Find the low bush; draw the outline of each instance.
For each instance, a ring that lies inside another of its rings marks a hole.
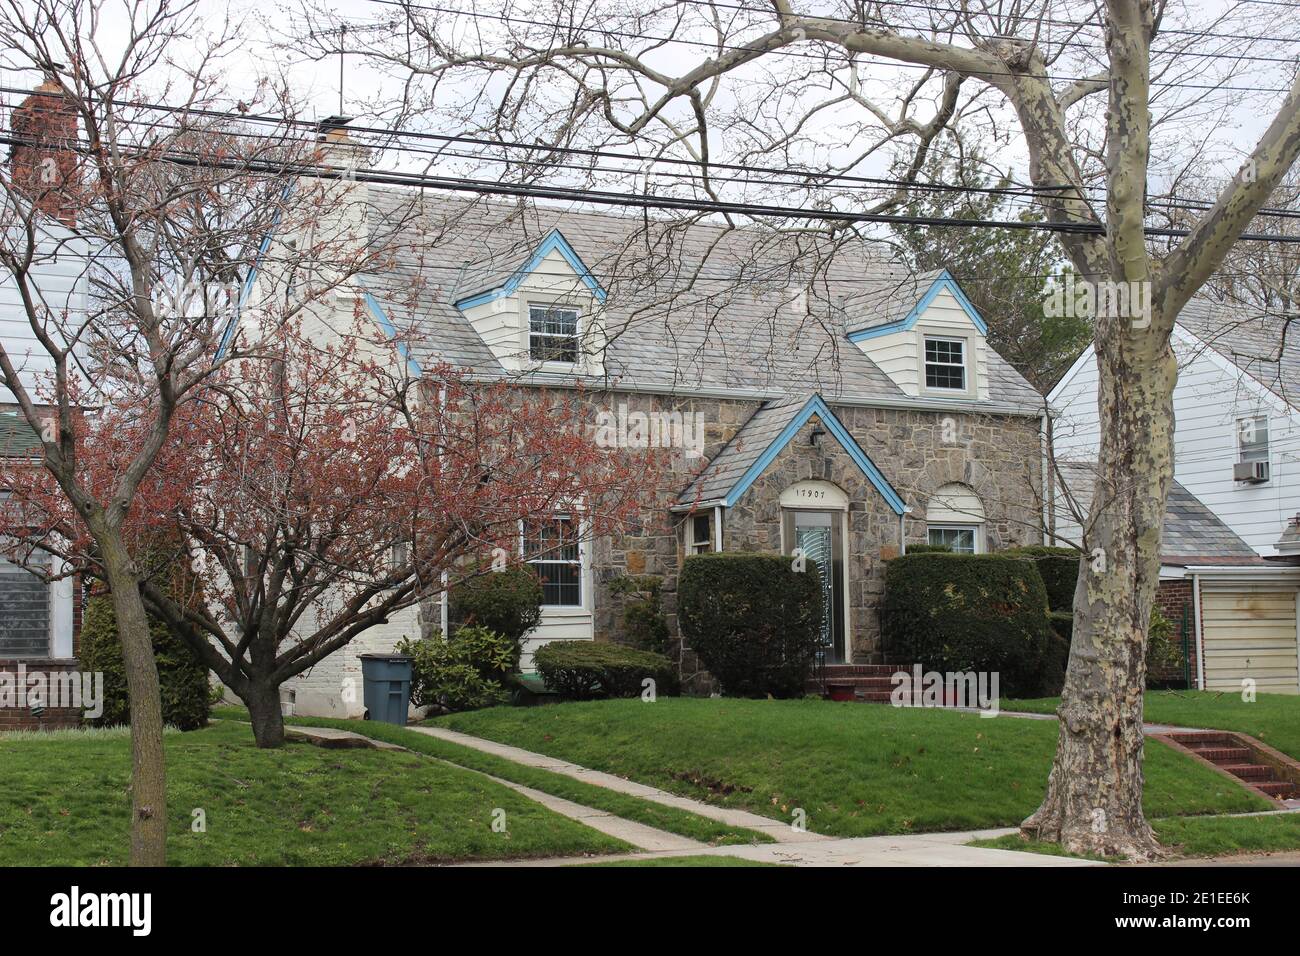
[[[1052,634],[1044,585],[1031,560],[1004,554],[967,555],[926,553],[905,555],[888,562],[883,617],[885,643],[892,660],[901,664],[919,663],[932,671],[998,671],[1002,696],[1030,697],[1039,695],[1056,682],[1050,653]]]
[[[165,724],[187,731],[206,726],[211,702],[208,669],[181,640],[174,636],[161,619],[150,616],[149,623],[160,687],[163,719]],[[129,724],[129,703],[123,658],[111,597],[103,595],[90,598],[86,605],[80,637],[79,665],[86,672],[104,674],[103,713],[90,721],[95,727]]]
[[[541,581],[531,566],[521,565],[498,571],[484,570],[475,572],[450,588],[448,613],[449,629],[452,633],[463,627],[482,627],[517,642],[538,625],[543,594]]]
[[[1080,551],[1070,548],[1042,546],[1026,546],[1008,549],[999,553],[1028,558],[1034,562],[1044,583],[1050,610],[1055,611],[1071,611],[1079,572]]]
[[[1153,607],[1149,626],[1146,659],[1148,689],[1180,684],[1183,680],[1183,652],[1173,624],[1166,618],[1158,607]],[[1066,660],[1073,635],[1073,611],[1054,611],[1049,614],[1054,635],[1064,646]],[[1043,696],[1055,696],[1055,692],[1047,692]]]
[[[684,644],[696,653],[704,667],[721,683],[723,692],[731,696],[784,698],[801,695],[821,643],[822,593],[816,562],[806,560],[802,571],[796,570],[790,556],[727,552],[690,556],[684,561],[678,584],[678,620]]]
[[[518,641],[483,627],[462,626],[447,639],[438,633],[427,639],[400,641],[396,652],[409,655],[414,659],[410,701],[417,707],[429,707],[444,713],[478,709],[504,703],[508,696],[509,674],[518,667],[520,650]]]
[[[567,700],[586,700],[605,697],[614,698],[632,698],[642,694],[647,679],[652,680],[656,695],[675,696],[678,692],[678,679],[674,663],[663,655],[622,645],[587,641],[554,641],[540,648],[534,653],[534,665],[548,688]]]

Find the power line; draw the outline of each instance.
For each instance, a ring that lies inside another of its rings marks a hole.
[[[664,196],[645,193],[613,192],[568,187],[532,186],[457,177],[444,177],[425,174],[330,168],[316,164],[199,158],[197,154],[171,150],[161,153],[149,152],[145,159],[198,168],[210,168],[276,176],[292,175],[486,195],[506,195],[527,198],[559,200],[609,206],[725,214],[747,217],[829,221],[850,224],[866,223],[1013,229],[1074,234],[1105,235],[1105,225],[1092,223],[975,219],[858,212]],[[1237,237],[1239,241],[1268,241],[1300,244],[1300,236],[1244,232]],[[1187,236],[1191,230],[1160,227],[1144,227],[1147,236],[1177,238]],[[0,144],[50,148],[47,144],[8,135],[0,137]],[[85,152],[85,148],[68,147],[70,151]]]

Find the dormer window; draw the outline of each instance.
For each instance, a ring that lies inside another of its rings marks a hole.
[[[962,339],[931,336],[924,337],[925,364],[925,387],[930,390],[967,391],[966,341]]]
[[[529,354],[532,361],[576,364],[579,356],[579,333],[578,329],[579,311],[575,308],[547,305],[529,305]]]

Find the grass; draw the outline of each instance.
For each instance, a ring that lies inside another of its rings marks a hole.
[[[1243,702],[1239,693],[1212,691],[1149,691],[1145,694],[1144,711],[1147,722],[1189,727],[1242,732],[1255,737],[1294,758],[1300,759],[1300,698],[1292,695],[1260,694],[1254,702]],[[1059,697],[1029,700],[1007,701],[1002,703],[1003,710],[1018,710],[1037,713],[1055,713],[1060,703]]]
[[[670,867],[674,868],[685,867],[731,868],[742,867],[780,867],[780,864],[763,861],[756,861],[730,856],[694,855],[690,856],[658,857],[630,860],[615,860],[592,863],[573,864],[582,867]]]
[[[522,785],[596,809],[712,845],[731,845],[773,842],[766,833],[725,824],[685,811],[653,803],[552,772],[515,763],[509,760],[393,725],[372,721],[295,717],[287,720],[290,725],[329,727],[352,731],[406,747],[411,750]],[[238,720],[246,719],[246,712],[238,708],[219,708],[213,713]]]
[[[198,731],[165,735],[168,782],[168,861],[174,865],[242,865],[299,866],[424,863],[460,860],[627,852],[630,846],[554,813],[484,777],[408,754],[357,749],[332,751],[294,742],[274,750],[257,750],[248,727],[223,722]],[[123,865],[128,859],[130,740],[125,734],[73,735],[29,734],[0,739],[0,764],[4,769],[4,786],[0,790],[0,865]],[[506,832],[493,832],[493,813],[505,810]],[[193,831],[194,810],[202,810],[206,832]]]
[[[1111,858],[1096,854],[1078,854],[1068,852],[1058,844],[1035,840],[1028,840],[1017,834],[1008,834],[1000,837],[972,840],[967,845],[975,847],[1038,853],[1044,855],[1079,858],[1105,862],[1122,862],[1122,858]]]
[[[1265,816],[1233,817],[1196,817],[1155,820],[1152,825],[1161,843],[1183,857],[1214,857],[1243,853],[1300,850],[1300,814],[1278,814]],[[1052,855],[1067,855],[1058,844],[1026,840],[1014,833],[999,838],[972,841],[972,846],[1042,853]]]
[[[716,804],[740,807],[787,822],[801,809],[812,832],[843,836],[987,828],[1019,824],[1040,803],[1056,746],[1056,724],[1005,717],[990,719],[952,711],[841,704],[816,700],[786,701],[662,698],[652,705],[635,700],[563,704],[534,708],[499,708],[439,718],[435,724],[534,750]],[[1187,757],[1152,743],[1147,752],[1145,806],[1150,817],[1269,809],[1269,803]]]

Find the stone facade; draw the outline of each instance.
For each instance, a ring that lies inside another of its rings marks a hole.
[[[958,481],[974,490],[985,508],[985,542],[988,550],[1041,542],[1038,421],[1028,417],[950,414],[864,407],[832,406],[833,412],[913,511],[901,523],[907,543],[926,541],[925,508],[930,497],[942,486]],[[832,435],[810,440],[819,420],[815,415],[786,445],[736,504],[724,513],[723,550],[779,553],[783,550],[781,492],[799,480],[820,479],[838,486],[850,498],[845,591],[850,614],[847,638],[849,657],[857,664],[883,660],[879,617],[885,561],[899,553],[900,519]],[[677,494],[713,459],[759,407],[757,402],[698,400],[666,402],[652,395],[628,396],[628,408],[646,411],[665,409],[700,412],[705,416],[706,447],[702,458],[673,453],[674,474],[658,500],[644,511],[639,529],[594,544],[594,639],[621,640],[622,598],[610,593],[608,581],[620,574],[649,574],[664,578],[664,608],[671,633],[676,634],[676,577],[686,553],[686,516],[669,513]],[[689,660],[683,660],[684,673],[692,670]]]

